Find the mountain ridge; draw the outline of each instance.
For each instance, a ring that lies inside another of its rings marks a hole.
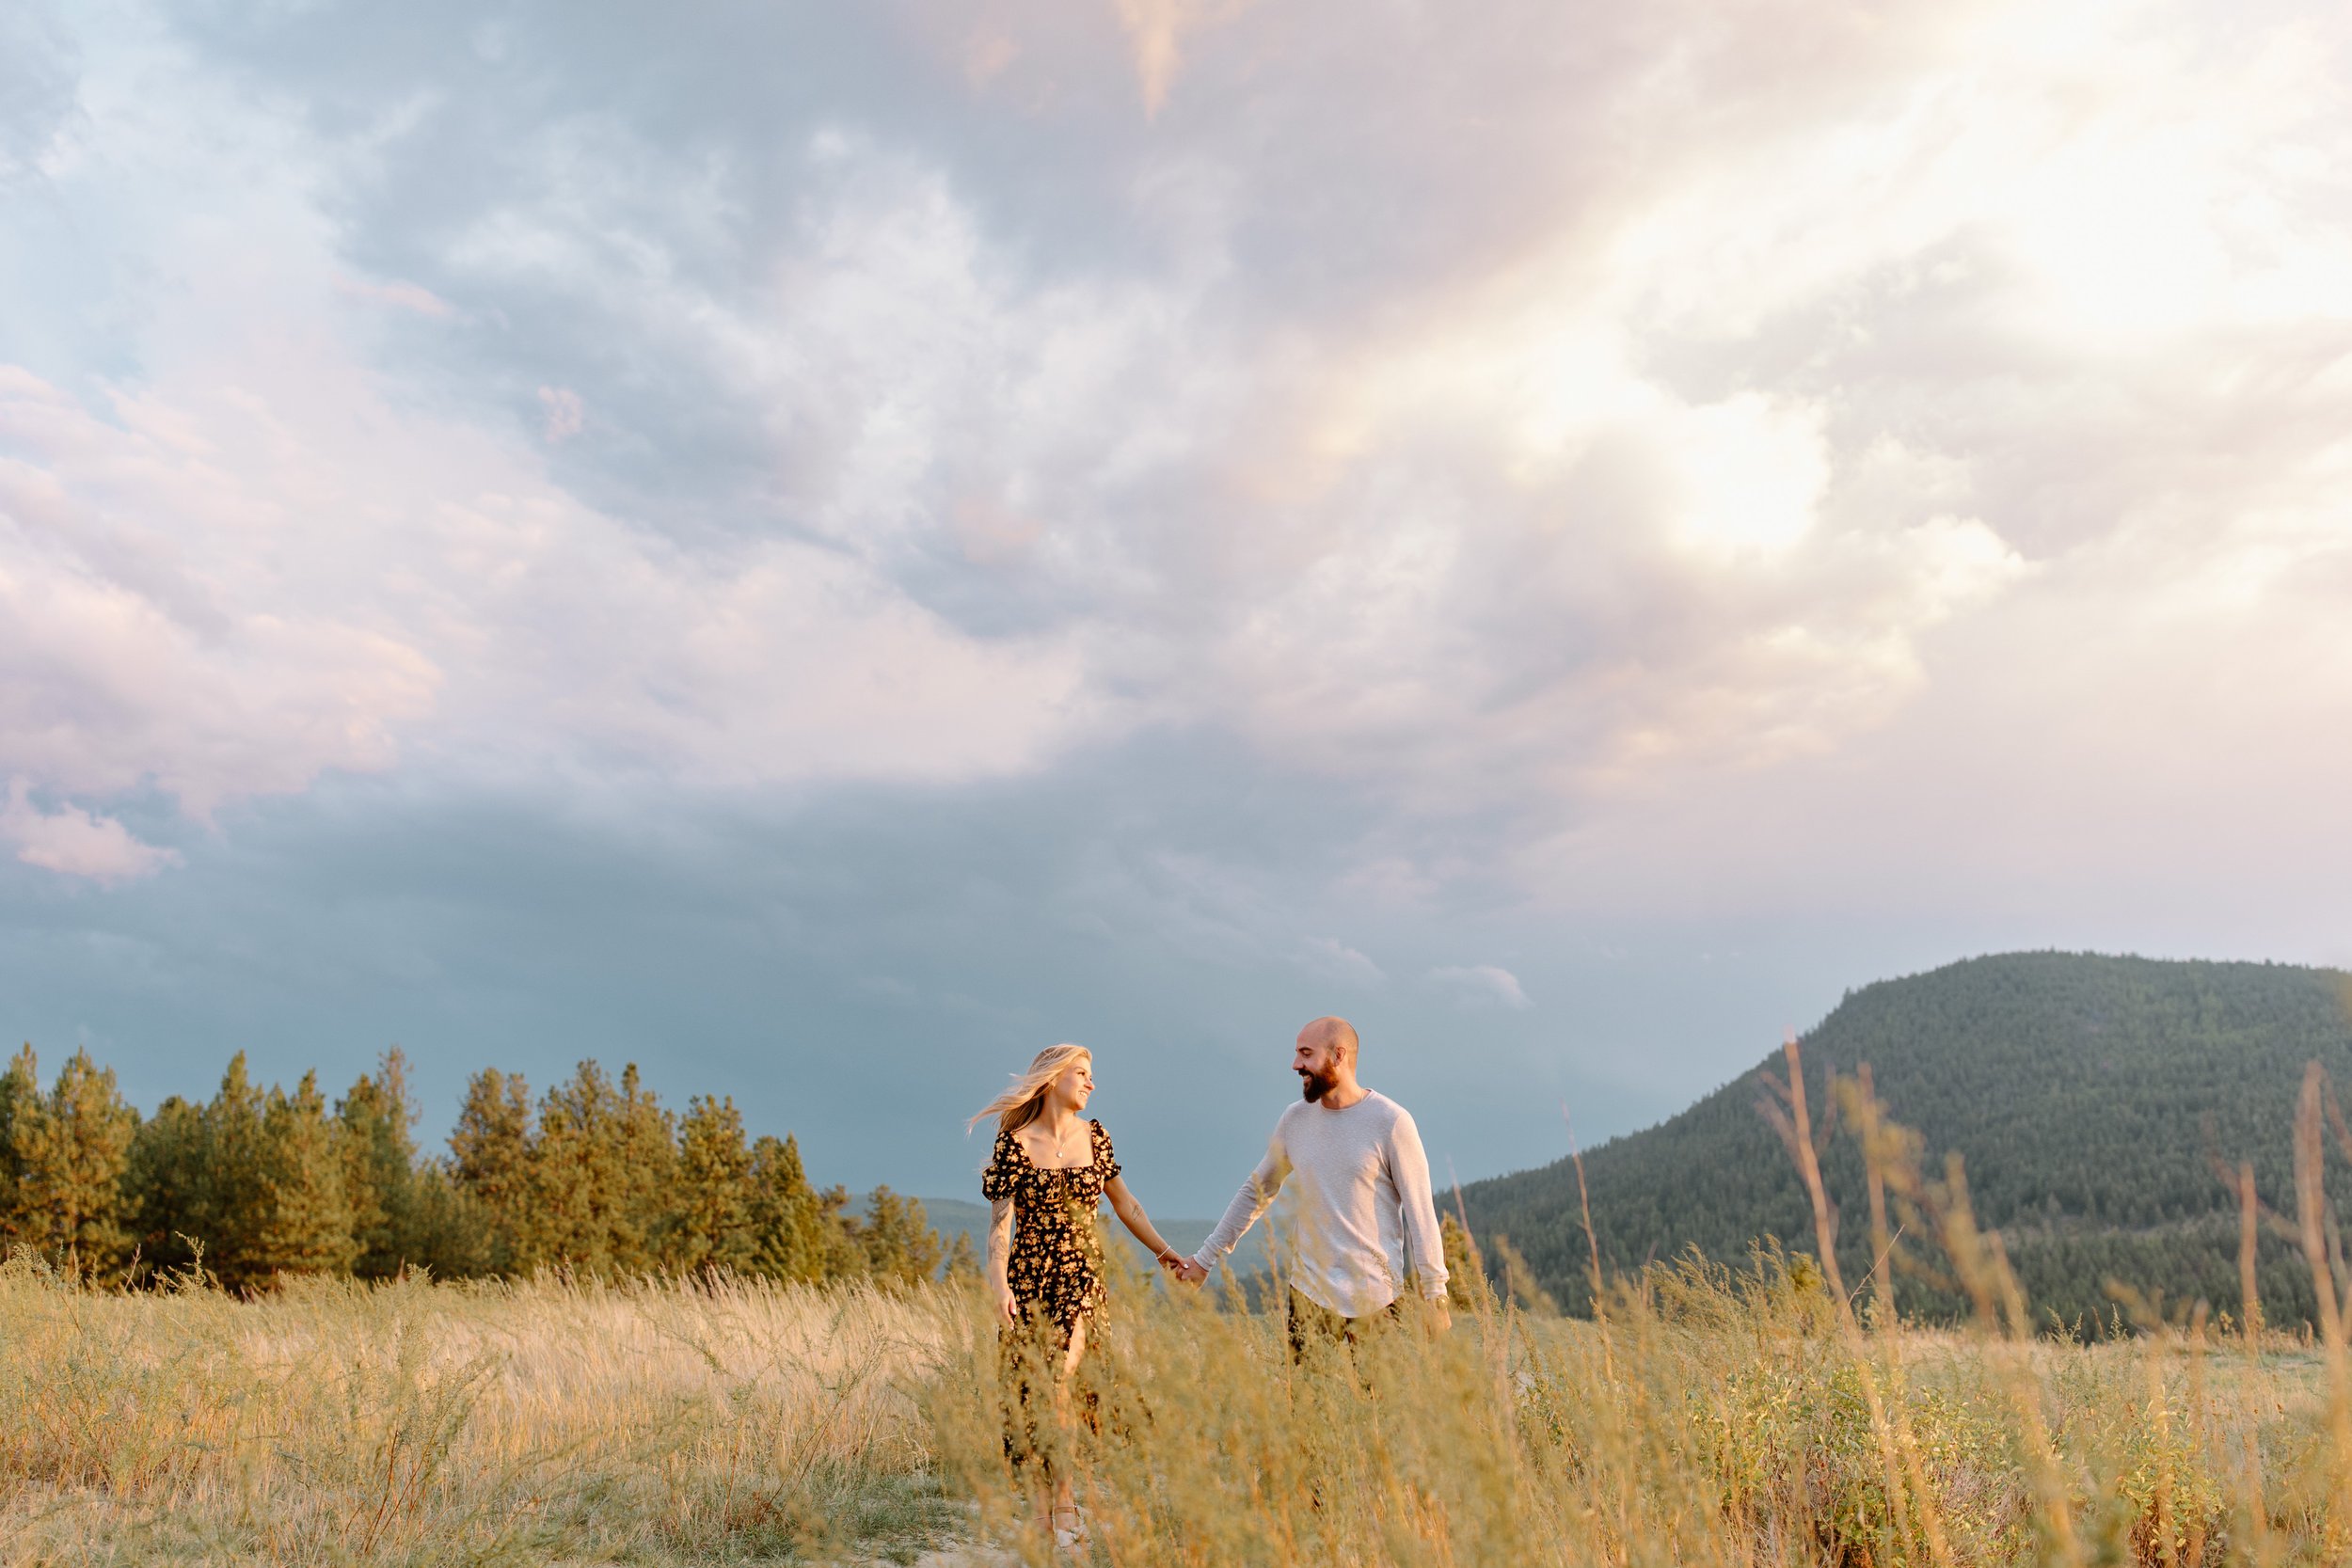
[[[2305,1062],[2319,1059],[2338,1084],[2352,1076],[2352,1023],[2344,972],[2292,965],[2043,952],[1984,956],[1854,989],[1801,1039],[1811,1102],[1823,1115],[1826,1076],[1868,1062],[1890,1117],[1921,1132],[1931,1171],[1948,1151],[1962,1155],[1980,1221],[2003,1233],[2031,1302],[2047,1316],[2070,1323],[2106,1315],[2109,1280],[2236,1308],[2235,1200],[2209,1162],[2251,1160],[2265,1203],[2292,1212],[2291,1120]],[[1789,1157],[1756,1108],[1776,1053],[1656,1126],[1612,1139],[1583,1154],[1597,1242],[1607,1270],[1619,1274],[1694,1246],[1718,1261],[1738,1261],[1766,1235],[1811,1251],[1811,1213]],[[1507,1236],[1546,1288],[1575,1309],[1586,1306],[1589,1253],[1569,1160],[1466,1184],[1462,1198],[1475,1234]],[[2313,1307],[2309,1272],[2284,1241],[2266,1234],[2260,1252],[2261,1294],[2274,1324],[2308,1318]],[[1823,1152],[1824,1181],[1845,1214],[1865,1213],[1862,1161],[1843,1129]],[[1916,1274],[1898,1285],[1906,1308],[1933,1318],[1957,1315],[1960,1300]],[[1836,1248],[1850,1280],[1867,1271],[1867,1225],[1843,1226]],[[2336,1210],[2349,1216],[2340,1174]]]

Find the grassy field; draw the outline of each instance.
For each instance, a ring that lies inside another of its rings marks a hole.
[[[1656,1275],[1597,1324],[1489,1307],[1436,1339],[1408,1325],[1324,1368],[1293,1369],[1279,1322],[1133,1281],[1096,1370],[1100,1432],[1072,1437],[1098,1561],[1144,1564],[2343,1562],[2351,1540],[2321,1357],[2282,1336],[2256,1345],[2201,1327],[2090,1346],[1915,1330],[1850,1337],[1820,1283],[1769,1257],[1741,1275],[1692,1268]],[[8,1562],[525,1562],[906,1561],[929,1548],[960,1561],[1044,1560],[1002,1460],[999,1367],[976,1300],[944,1286],[909,1295],[745,1286],[305,1287],[253,1304],[198,1290],[132,1296],[81,1290],[20,1259],[0,1275],[0,1551]]]
[[[300,1284],[251,1304],[199,1288],[130,1295],[84,1290],[19,1257],[0,1273],[0,1560],[14,1562],[695,1562],[898,1551],[935,1537],[966,1511],[942,1498],[917,1391],[937,1375],[949,1316],[964,1308],[937,1291],[890,1297],[869,1291],[537,1283],[526,1286]]]
[[[2280,1336],[2253,1347],[2201,1329],[2090,1345],[1911,1330],[1849,1338],[1820,1282],[1769,1256],[1742,1276],[1695,1266],[1656,1274],[1597,1323],[1489,1309],[1438,1338],[1410,1326],[1360,1348],[1352,1365],[1294,1370],[1279,1321],[1172,1303],[1142,1314],[1102,1366],[1102,1434],[1081,1447],[1095,1541],[1106,1562],[1212,1564],[2343,1562],[2347,1551],[2344,1456],[2333,1445],[2321,1358]],[[1005,1540],[1013,1538],[1020,1503],[994,1457],[993,1386],[981,1354],[933,1418],[945,1472]]]
[[[1096,1563],[1226,1568],[1320,1565],[1818,1565],[2338,1564],[2352,1560],[2352,1383],[2325,1199],[2324,1084],[2314,1069],[2295,1130],[2298,1197],[2293,1220],[2247,1210],[2247,1278],[2256,1221],[2296,1227],[2323,1310],[2318,1336],[2251,1332],[2204,1308],[2119,1302],[2119,1333],[2089,1344],[2039,1332],[1996,1236],[1976,1231],[1961,1171],[1924,1180],[1913,1142],[1879,1119],[1865,1079],[1838,1086],[1871,1153],[1873,1255],[1946,1270],[1977,1304],[1970,1327],[1931,1331],[1879,1313],[1885,1279],[1840,1280],[1793,1046],[1782,1123],[1817,1210],[1813,1255],[1761,1251],[1738,1272],[1692,1261],[1610,1284],[1596,1320],[1560,1319],[1533,1290],[1501,1304],[1480,1289],[1447,1335],[1413,1319],[1297,1367],[1278,1316],[1136,1275],[1115,1248],[1113,1306],[1066,1408],[1091,1420],[1043,1418],[1040,1436],[1076,1481]],[[252,1302],[193,1282],[136,1294],[85,1287],[19,1255],[0,1270],[0,1561],[379,1564],[800,1561],[1046,1562],[1051,1555],[1003,1453],[1008,1378],[977,1286],[794,1288],[761,1284],[291,1285]]]

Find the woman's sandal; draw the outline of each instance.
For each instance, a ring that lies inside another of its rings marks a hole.
[[[1089,1539],[1080,1511],[1074,1507],[1051,1510],[1050,1520],[1057,1545],[1072,1553],[1083,1551],[1089,1546]],[[1066,1519],[1070,1522],[1066,1525],[1062,1522]]]

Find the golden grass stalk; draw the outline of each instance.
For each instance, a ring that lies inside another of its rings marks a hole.
[[[2313,1280],[2319,1342],[2328,1381],[2328,1422],[2333,1449],[2334,1489],[2328,1517],[2331,1541],[2352,1551],[2352,1367],[2347,1367],[2344,1315],[2338,1300],[2335,1273],[2327,1233],[2332,1223],[2326,1192],[2322,1107],[2327,1074],[2315,1060],[2307,1067],[2295,1125],[2295,1167],[2298,1235]]]
[[[144,1295],[94,1291],[21,1255],[0,1272],[0,1533],[13,1560],[415,1562],[630,1557],[655,1560],[816,1547],[845,1535],[919,1540],[957,1514],[930,1483],[930,1435],[914,1391],[938,1363],[947,1306],[931,1292],[895,1296],[858,1287],[817,1291],[738,1281],[617,1286],[551,1280],[513,1286],[301,1282],[255,1304],[192,1284]]]
[[[1897,1542],[1910,1538],[1912,1501],[1906,1483],[1901,1449],[1880,1381],[1880,1371],[1868,1352],[1844,1284],[1836,1251],[1836,1225],[1815,1148],[1799,1042],[1792,1032],[1783,1042],[1788,1076],[1785,1084],[1773,1085],[1786,1101],[1787,1115],[1776,1121],[1794,1157],[1810,1202],[1821,1268],[1836,1307],[1838,1325],[1860,1379],[1884,1478],[1889,1534],[1881,1550],[1891,1558]],[[1942,1568],[1950,1562],[1948,1544],[1931,1513],[1920,1522],[1930,1544],[1931,1560]],[[1874,1204],[1874,1221],[1883,1227],[1883,1210]]]
[[[2209,1343],[2204,1320],[2132,1303],[2139,1338],[2090,1344],[2036,1335],[1997,1235],[1979,1228],[1960,1166],[1931,1184],[1860,1075],[1833,1085],[1877,1187],[1868,1324],[1845,1289],[1800,1053],[1790,1048],[1785,1109],[1820,1263],[1764,1245],[1739,1270],[1690,1257],[1601,1284],[1596,1322],[1549,1317],[1486,1295],[1444,1335],[1411,1318],[1344,1351],[1294,1366],[1279,1312],[1123,1274],[1081,1382],[1100,1418],[1067,1440],[1098,1563],[1210,1568],[1529,1564],[1766,1568],[1978,1568],[2022,1563],[2331,1564],[2345,1561],[2346,1411],[2343,1291],[2310,1341],[2255,1328]],[[187,1281],[147,1295],[91,1289],[21,1257],[0,1271],[0,1561],[321,1563],[870,1561],[966,1535],[954,1561],[1049,1560],[1003,1449],[1005,1372],[977,1291],[547,1280],[514,1286],[301,1284],[248,1303]],[[1905,1324],[1893,1307],[1891,1199],[1921,1249],[1937,1243],[1978,1307],[1973,1332]],[[2317,1272],[2328,1267],[2321,1096],[2307,1084],[2296,1128],[2298,1236]]]

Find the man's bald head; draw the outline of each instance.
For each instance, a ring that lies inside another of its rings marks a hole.
[[[1322,1046],[1352,1064],[1356,1060],[1359,1047],[1359,1037],[1355,1029],[1346,1020],[1332,1015],[1314,1020],[1304,1026],[1297,1036],[1297,1044],[1304,1046]]]

